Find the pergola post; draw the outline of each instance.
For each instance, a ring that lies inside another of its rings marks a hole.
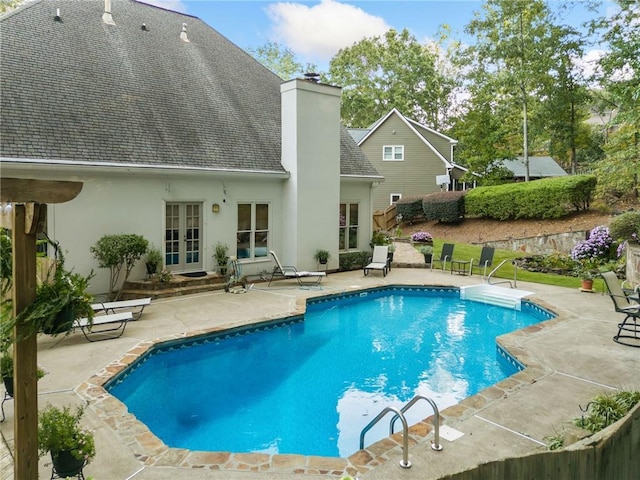
[[[33,302],[36,296],[36,234],[41,232],[46,218],[46,203],[62,203],[73,199],[79,194],[83,186],[82,182],[50,181],[30,179],[0,178],[0,201],[13,203],[14,208],[11,228],[13,243],[13,287],[14,315],[18,314]],[[22,480],[38,480],[38,461],[37,438],[38,416],[37,387],[37,334],[25,336],[26,326],[17,324],[14,330],[14,339],[20,339],[14,342],[14,441],[15,445],[14,458],[14,478]]]

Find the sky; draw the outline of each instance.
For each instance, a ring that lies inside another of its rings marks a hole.
[[[451,29],[453,37],[469,44],[473,39],[464,35],[464,27],[481,8],[481,0],[369,0],[365,1],[321,0],[272,1],[266,0],[140,0],[142,1],[196,16],[243,49],[258,48],[269,42],[276,42],[292,50],[301,64],[317,64],[319,71],[326,71],[330,59],[342,48],[347,47],[366,37],[381,35],[391,27],[399,31],[406,28],[422,43],[428,43],[437,37],[439,26],[447,24]],[[569,11],[564,13],[566,23],[576,27],[595,16],[586,10],[583,3],[579,3]],[[604,0],[599,10],[600,15],[609,15],[616,5],[611,0]],[[561,0],[550,0],[551,8],[558,9],[567,3]],[[603,48],[595,45],[586,56],[596,57]]]

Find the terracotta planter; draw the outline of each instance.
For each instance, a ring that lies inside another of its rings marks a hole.
[[[591,291],[593,288],[593,280],[591,279],[587,280],[583,279],[580,281],[582,282],[581,287],[582,290]]]
[[[69,451],[62,451],[60,452],[50,452],[55,473],[62,478],[77,476],[83,469],[85,462],[85,458],[79,459],[75,458]]]

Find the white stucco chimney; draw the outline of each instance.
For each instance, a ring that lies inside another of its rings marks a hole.
[[[294,265],[300,269],[313,270],[317,268],[313,255],[317,249],[327,249],[331,254],[328,269],[338,268],[338,238],[340,187],[340,114],[341,88],[307,80],[295,79],[281,84],[282,146],[282,164],[291,174],[284,187],[283,212],[284,231],[282,260],[285,264]]]
[[[105,0],[105,5],[104,12],[102,17],[103,23],[111,25],[115,25],[115,23],[112,17],[111,10],[111,0]]]

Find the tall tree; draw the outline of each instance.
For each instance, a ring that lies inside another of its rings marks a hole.
[[[308,64],[304,65],[298,61],[296,55],[291,49],[276,42],[268,42],[264,45],[256,48],[249,48],[248,53],[264,66],[284,80],[288,80],[297,76],[301,76],[305,73],[316,71],[316,66],[312,64]]]
[[[529,180],[528,150],[530,145],[529,120],[532,101],[536,102],[537,95],[542,89],[550,68],[551,24],[551,13],[543,0],[487,0],[482,7],[482,13],[477,15],[466,27],[466,32],[476,37],[476,43],[469,48],[467,59],[472,58],[476,64],[483,64],[495,72],[491,79],[498,91],[504,92],[502,98],[518,102],[522,112],[522,150],[525,166],[525,180]],[[533,136],[540,134],[538,129]]]
[[[344,124],[351,127],[367,127],[394,108],[428,126],[437,130],[451,105],[450,98],[454,83],[439,72],[436,50],[420,44],[406,29],[400,32],[391,29],[382,36],[366,38],[355,44],[339,51],[331,60],[329,70],[323,77],[323,81],[342,86],[342,119]]]
[[[640,130],[640,33],[640,3],[632,0],[617,0],[620,9],[610,18],[600,20],[599,27],[606,29],[603,38],[609,45],[609,51],[600,60],[601,75],[600,80],[617,111],[615,122],[620,126],[620,131],[610,136],[610,140],[615,146],[608,145],[605,149],[607,155],[597,169],[602,172],[615,172],[618,167],[624,166],[628,178],[632,179],[630,189],[637,200],[639,195],[638,188],[638,180],[640,176],[640,148],[639,144]],[[603,176],[600,185],[602,189],[609,185],[620,189],[619,181],[616,181],[614,176]]]

